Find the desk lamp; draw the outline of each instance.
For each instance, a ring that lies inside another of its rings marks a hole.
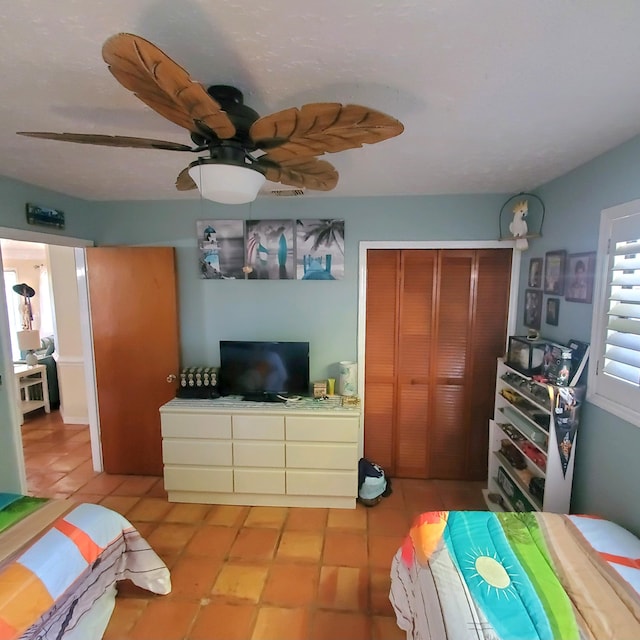
[[[38,358],[34,352],[41,347],[40,336],[38,330],[23,330],[17,332],[19,350],[28,352],[25,358],[26,364],[30,366],[38,365]]]

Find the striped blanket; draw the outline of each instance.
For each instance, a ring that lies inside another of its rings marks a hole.
[[[100,637],[112,609],[116,580],[131,579],[136,585],[158,594],[167,594],[171,589],[169,572],[162,561],[132,525],[121,515],[98,505],[51,500],[35,504],[30,500],[26,515],[0,533],[0,640],[73,637]],[[95,613],[100,613],[102,629],[87,623]],[[0,502],[16,504],[0,494]],[[93,607],[99,600],[105,607]],[[92,628],[90,636],[86,630]]]
[[[640,540],[614,523],[594,518],[546,513],[445,512],[426,512],[418,518],[392,562],[390,596],[399,626],[414,640],[490,639],[495,640],[583,640],[632,640],[640,637]]]

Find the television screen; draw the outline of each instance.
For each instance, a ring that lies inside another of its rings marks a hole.
[[[309,391],[309,342],[220,341],[220,377],[219,384],[222,395],[240,395],[260,400],[264,396],[276,396],[307,395]]]

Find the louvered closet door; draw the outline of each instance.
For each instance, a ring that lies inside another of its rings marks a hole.
[[[464,466],[466,446],[465,437],[468,410],[466,393],[469,389],[471,380],[467,380],[473,297],[473,273],[474,251],[438,251],[438,270],[439,274],[435,304],[436,328],[432,345],[434,361],[432,376],[433,381],[432,412],[428,432],[430,451],[428,477],[439,478],[465,478]]]
[[[395,467],[395,456],[393,451],[394,429],[396,370],[395,364],[397,323],[397,281],[399,269],[400,251],[392,250],[369,250],[367,257],[367,299],[365,361],[366,400],[365,405],[365,428],[371,430],[371,437],[365,436],[365,456],[374,461],[393,474]]]
[[[488,420],[492,413],[496,358],[503,353],[506,337],[511,255],[510,250],[374,250],[368,252],[366,344],[365,365],[365,456],[379,463],[392,475],[400,477],[463,479],[481,479],[486,476]]]
[[[475,290],[474,313],[471,331],[471,355],[469,361],[469,378],[471,386],[468,394],[469,410],[466,459],[465,466],[466,476],[471,479],[486,479],[487,469],[488,435],[487,421],[493,415],[497,358],[504,354],[507,331],[511,260],[511,251],[497,249],[477,251],[477,268],[478,276]]]
[[[431,346],[433,337],[436,260],[437,253],[433,251],[406,250],[401,252],[398,283],[400,294],[398,309],[397,369],[396,381],[397,389],[397,401],[395,411],[394,449],[395,459],[395,475],[399,477],[427,477],[428,472],[429,448],[428,428],[432,397],[430,390],[433,382],[431,378],[432,360]]]

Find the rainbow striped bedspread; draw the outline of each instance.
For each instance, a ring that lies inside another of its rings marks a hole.
[[[130,578],[136,585],[158,594],[167,594],[171,589],[169,572],[166,566],[133,526],[121,515],[98,505],[76,503],[66,500],[49,500],[39,503],[31,502],[22,518],[9,517],[15,521],[0,533],[0,640],[12,640],[18,638],[63,638],[68,634],[77,638],[79,629],[93,628],[86,623],[99,609],[105,625],[112,608],[116,581]],[[0,493],[0,511],[3,505],[15,510],[17,496]]]
[[[640,638],[640,540],[615,523],[596,518],[545,513],[441,512],[426,512],[418,518],[392,562],[390,598],[396,613],[397,622],[411,640],[491,639],[496,640],[583,640],[631,640]]]

